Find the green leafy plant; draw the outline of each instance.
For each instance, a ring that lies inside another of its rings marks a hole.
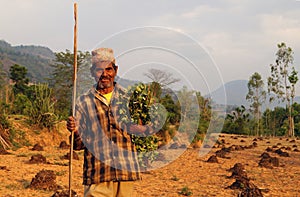
[[[193,194],[191,190],[191,189],[186,186],[184,187],[183,187],[179,193],[180,194],[186,196],[191,196]]]
[[[47,84],[37,84],[39,85],[35,85],[33,91],[33,95],[31,99],[31,106],[29,114],[30,120],[31,120],[33,124],[38,124],[41,128],[45,127],[49,129],[50,130],[53,128],[57,121],[57,117],[54,113],[54,102],[52,98],[52,89],[49,88]]]
[[[119,109],[119,113],[120,117],[119,121],[126,123],[124,124],[133,123],[143,125],[151,124],[151,126],[155,129],[160,126],[159,120],[161,117],[157,108],[151,110],[152,105],[154,104],[156,100],[151,91],[150,86],[142,83],[136,85],[128,88],[126,97],[120,98],[119,104],[124,106]],[[158,139],[155,135],[145,136],[139,136],[132,134],[132,141],[135,145],[138,152],[138,156],[139,162],[141,166],[146,168],[149,164],[155,160],[158,154],[156,150],[157,150],[158,146]],[[130,109],[129,110],[129,114],[125,112],[127,112],[126,108]]]

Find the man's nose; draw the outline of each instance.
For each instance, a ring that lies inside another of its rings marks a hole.
[[[108,72],[105,70],[103,70],[100,76],[100,77],[104,77],[108,76]]]
[[[107,75],[107,71],[105,70],[103,70],[102,75],[105,76]]]

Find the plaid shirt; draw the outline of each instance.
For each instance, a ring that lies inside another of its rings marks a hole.
[[[118,110],[121,106],[117,104],[120,97],[125,96],[125,91],[116,83],[110,103],[107,103],[106,99],[93,88],[86,94],[81,96],[76,105],[75,116],[78,126],[78,134],[74,138],[74,149],[77,150],[84,149],[83,183],[85,185],[97,184],[97,183],[109,181],[120,181],[137,180],[141,178],[140,175],[136,149],[131,140],[130,134],[127,133],[127,127],[125,123],[118,123]]]

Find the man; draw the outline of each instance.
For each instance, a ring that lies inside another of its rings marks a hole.
[[[100,48],[92,51],[92,66],[90,71],[96,82],[95,86],[89,90],[87,94],[81,96],[75,107],[75,117],[69,117],[67,124],[68,131],[74,132],[74,150],[79,150],[84,149],[83,183],[85,186],[84,196],[87,197],[98,196],[96,197],[132,196],[133,188],[133,181],[141,179],[140,175],[138,161],[135,147],[131,140],[130,133],[136,133],[134,134],[149,132],[149,126],[136,125],[132,124],[126,124],[118,121],[118,109],[125,106],[119,104],[119,98],[125,97],[125,92],[121,86],[117,84],[114,80],[117,74],[118,68],[115,63],[115,59],[113,54],[113,50],[108,48]]]

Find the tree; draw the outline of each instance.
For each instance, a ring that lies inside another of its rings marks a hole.
[[[161,98],[160,102],[166,109],[168,113],[168,120],[171,124],[175,124],[179,122],[180,118],[180,112],[179,107],[172,98],[173,97],[169,94],[167,94],[162,98]]]
[[[51,65],[54,69],[49,80],[51,87],[55,93],[55,100],[57,101],[55,105],[55,113],[59,115],[63,118],[65,118],[69,115],[71,108],[72,95],[73,79],[73,74],[74,54],[67,50],[64,52],[55,53],[55,60],[53,65]],[[89,60],[90,56],[89,52],[85,52],[78,51],[77,59],[78,73],[81,72],[80,79],[90,78],[90,71],[88,67],[87,60]],[[77,84],[84,86],[84,82],[80,81],[81,82]]]
[[[15,95],[20,94],[18,93],[26,94],[27,86],[28,88],[29,79],[26,77],[27,73],[27,68],[23,66],[21,66],[17,64],[16,64],[9,68],[10,74],[10,79],[15,83],[13,89]]]
[[[271,71],[271,75],[268,79],[268,83],[269,91],[274,93],[281,101],[286,103],[286,107],[288,111],[288,123],[287,136],[294,136],[294,119],[292,115],[293,100],[295,95],[295,86],[298,80],[297,73],[298,73],[292,65],[294,60],[293,55],[293,50],[289,47],[287,47],[285,43],[281,43],[277,45],[278,50],[276,54],[277,58],[276,57],[275,64],[270,64]]]
[[[158,69],[156,69],[153,68],[148,70],[148,73],[143,74],[146,76],[154,82],[156,82],[160,84],[162,88],[166,87],[167,86],[180,81],[180,79],[172,77],[172,73],[168,73],[167,71],[163,71]]]
[[[7,101],[6,91],[8,87],[7,88],[8,84],[8,74],[4,71],[2,62],[0,62],[0,103],[4,102],[2,101]],[[0,108],[1,110],[1,106]]]
[[[293,106],[293,113],[295,124],[295,136],[300,136],[300,104],[296,103],[294,103]]]
[[[3,66],[3,65],[0,61],[0,89],[2,89],[5,85],[7,82],[7,73],[4,71]]]
[[[196,92],[192,91],[189,91],[186,86],[182,86],[184,87],[178,92],[179,106],[181,106],[181,121],[183,122],[188,119],[191,115],[192,110],[194,102],[195,102],[194,93]]]
[[[225,122],[222,133],[223,132],[227,133],[242,134],[247,134],[248,132],[246,129],[246,123],[249,122],[249,115],[246,111],[246,108],[242,105],[240,107],[236,107],[234,111],[233,111],[229,114],[227,114],[225,121]]]
[[[181,117],[180,122],[180,126],[178,130],[180,132],[186,132],[188,137],[188,141],[190,142],[194,142],[199,141],[198,135],[197,135],[199,127],[200,111],[200,107],[199,105],[197,96],[194,90],[188,90],[187,86],[182,86],[184,87],[179,91],[177,95],[178,99],[178,106],[180,106]]]
[[[288,115],[287,117],[287,112],[285,108],[281,107],[276,107],[272,110],[268,109],[264,112],[262,117],[264,124],[265,134],[276,136],[280,136],[284,135],[285,131],[284,132],[286,125],[285,125]]]
[[[255,127],[256,135],[259,135],[260,131],[260,127],[261,109],[262,103],[265,101],[266,97],[266,93],[264,89],[264,83],[260,74],[256,72],[250,77],[250,78],[248,82],[248,92],[246,96],[246,98],[250,103],[251,101],[250,108],[250,109],[253,113],[255,118],[255,122],[256,126]]]
[[[200,92],[196,92],[197,100],[198,98],[198,103],[200,111],[200,115],[199,124],[198,132],[203,134],[204,132],[205,134],[208,128],[212,117],[211,106],[211,99],[203,97]]]
[[[151,87],[151,91],[154,97],[160,98],[160,97],[162,93],[162,89],[165,88],[170,85],[179,81],[181,80],[173,77],[172,78],[172,73],[168,73],[167,71],[163,71],[158,69],[156,69],[153,68],[148,70],[148,73],[144,73],[145,76],[152,80]]]
[[[195,142],[200,140],[207,131],[210,125],[212,118],[211,104],[211,100],[212,99],[203,97],[200,92],[196,92],[196,95],[199,107],[200,113],[199,123],[197,131],[197,133],[194,140]]]

